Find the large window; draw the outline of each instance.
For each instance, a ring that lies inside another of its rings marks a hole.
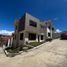
[[[41,35],[41,40],[43,40],[43,35]]]
[[[29,26],[37,27],[37,23],[31,20],[30,20],[29,24],[31,25]]]
[[[36,40],[36,34],[30,33],[29,32],[29,37],[28,35],[29,40]]]
[[[20,33],[20,40],[23,40],[23,33]]]

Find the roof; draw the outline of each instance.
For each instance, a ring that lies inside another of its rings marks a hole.
[[[0,40],[4,41],[8,41],[7,40],[12,38],[12,36],[2,35],[0,35]]]

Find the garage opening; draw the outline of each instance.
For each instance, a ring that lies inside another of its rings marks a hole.
[[[41,35],[41,40],[43,40],[43,35]]]
[[[36,34],[32,33],[29,33],[28,39],[31,40],[36,40]]]
[[[20,40],[23,40],[23,33],[20,33]]]
[[[48,34],[49,38],[51,35],[49,32]]]

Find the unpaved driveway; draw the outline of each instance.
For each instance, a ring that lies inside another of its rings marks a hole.
[[[23,53],[12,58],[7,57],[3,54],[0,55],[0,67],[67,67],[67,40],[62,40],[56,39],[58,40],[53,40],[52,42],[48,42],[41,45],[36,48],[33,49],[28,51],[29,52],[23,52]]]

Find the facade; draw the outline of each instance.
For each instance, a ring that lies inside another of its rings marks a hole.
[[[27,13],[25,13],[23,17],[20,17],[22,18],[16,21],[15,22],[15,31],[16,43],[20,45],[23,45],[27,43],[34,42],[44,42],[48,39],[52,39],[52,23],[49,19],[49,21],[43,21],[43,22],[36,18]]]

